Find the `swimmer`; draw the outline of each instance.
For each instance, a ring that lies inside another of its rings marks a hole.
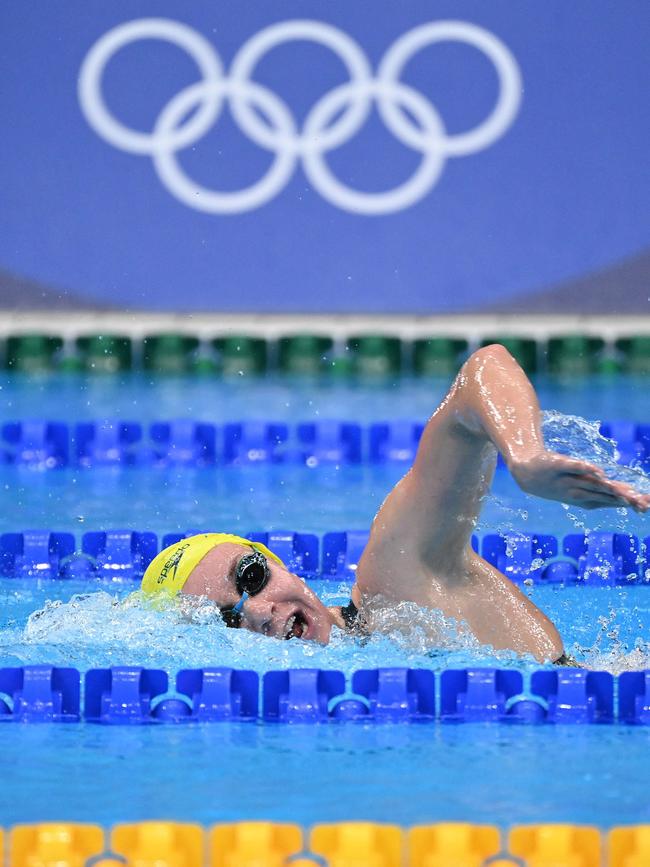
[[[540,409],[534,389],[521,368],[503,346],[493,345],[477,350],[462,367],[452,387],[425,427],[413,466],[387,496],[373,522],[368,543],[359,563],[349,605],[330,609],[265,546],[226,534],[203,534],[180,541],[159,554],[146,571],[141,589],[146,593],[188,594],[207,597],[219,604],[226,624],[282,639],[299,638],[327,644],[333,625],[343,629],[359,629],[372,605],[391,606],[404,601],[437,610],[467,626],[479,642],[551,662],[567,663],[562,640],[553,623],[507,578],[472,550],[470,540],[500,452],[519,487],[530,494],[588,509],[628,507],[642,513],[650,509],[650,495],[641,494],[628,484],[608,479],[598,466],[546,450],[540,427]]]

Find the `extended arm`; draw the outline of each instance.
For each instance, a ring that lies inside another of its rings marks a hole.
[[[539,659],[555,659],[562,651],[561,640],[551,623],[522,593],[470,549],[469,540],[495,468],[497,451],[501,451],[513,476],[525,492],[589,508],[628,506],[644,512],[650,505],[650,496],[643,496],[627,485],[608,480],[597,466],[546,450],[540,428],[540,411],[535,393],[523,370],[503,347],[496,345],[477,350],[465,363],[451,389],[426,426],[413,468],[389,494],[374,520],[370,540],[358,568],[355,599],[380,595],[394,601],[406,600],[441,609],[450,616],[467,621],[481,642],[535,654]]]
[[[466,547],[494,471],[497,450],[501,452],[512,474],[522,489],[531,494],[588,508],[628,506],[643,512],[650,506],[650,496],[640,494],[627,484],[608,480],[600,468],[587,462],[563,456],[546,449],[541,434],[539,405],[533,388],[520,366],[502,346],[492,345],[475,352],[463,366],[449,392],[426,426],[413,468],[387,498],[376,520],[417,545],[423,558],[439,564],[460,555]]]

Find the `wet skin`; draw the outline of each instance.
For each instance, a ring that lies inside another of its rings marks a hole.
[[[497,452],[501,452],[512,475],[524,492],[588,509],[629,507],[641,513],[650,509],[650,495],[642,495],[627,484],[608,480],[599,468],[587,462],[563,456],[545,449],[540,427],[541,416],[536,395],[523,370],[503,347],[493,344],[474,353],[464,365],[449,392],[426,425],[413,467],[388,495],[373,522],[369,541],[358,566],[352,598],[358,608],[409,601],[433,609],[466,624],[480,642],[534,656],[541,661],[554,661],[563,654],[562,639],[550,620],[510,581],[471,549],[470,538],[495,469]],[[276,564],[270,562],[271,580],[261,593],[245,602],[242,626],[280,638],[286,638],[294,621],[304,618],[306,627],[293,629],[300,637],[327,643],[332,625],[344,626],[338,609],[327,609],[301,580]],[[223,608],[240,600],[231,573],[239,557],[251,549],[226,543],[212,550],[196,567],[185,586],[185,593],[210,596]]]
[[[291,633],[292,628],[302,633],[298,637],[323,643],[328,643],[332,626],[335,621],[328,609],[304,581],[273,561],[269,560],[270,579],[260,593],[248,598],[244,604],[242,626],[252,631],[278,638],[294,637]],[[242,557],[252,552],[250,548],[234,543],[224,543],[210,550],[192,572],[183,589],[184,593],[206,596],[223,608],[235,605],[241,598],[236,586],[234,572],[237,564]]]

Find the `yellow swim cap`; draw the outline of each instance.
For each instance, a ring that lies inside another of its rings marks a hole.
[[[232,543],[244,545],[260,552],[268,558],[284,566],[282,560],[261,543],[251,541],[240,536],[223,533],[204,533],[182,539],[164,549],[155,557],[147,568],[142,579],[141,590],[149,594],[164,593],[171,597],[177,595],[182,589],[192,571],[209,551],[222,543]]]

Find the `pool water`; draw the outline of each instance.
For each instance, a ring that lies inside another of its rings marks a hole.
[[[621,725],[536,727],[476,724],[290,726],[235,723],[117,728],[92,725],[6,725],[1,728],[0,772],[4,786],[0,824],[57,819],[111,822],[164,817],[205,823],[256,818],[312,823],[356,818],[410,824],[452,819],[503,824],[550,821],[593,822],[604,826],[650,819],[647,791],[649,729]],[[88,668],[131,663],[168,670],[217,664],[263,671],[291,666],[353,670],[394,665],[435,669],[482,665],[514,666],[529,675],[535,662],[481,647],[459,627],[436,614],[404,606],[384,633],[363,641],[336,631],[328,647],[276,640],[224,628],[212,606],[154,611],[142,605],[132,587],[0,577],[0,664],[44,663]],[[38,472],[0,467],[2,532],[39,526],[76,532],[121,526],[164,533],[192,529],[331,531],[368,528],[379,504],[405,467],[308,467],[288,465],[203,470],[103,469]],[[68,421],[107,417],[147,421],[178,416],[222,422],[250,418],[307,420],[333,417],[366,422],[405,417],[424,420],[442,396],[447,383],[413,381],[367,386],[276,380],[221,382],[133,377],[121,379],[7,378],[2,382],[3,420],[44,417]],[[558,625],[567,649],[587,665],[616,673],[650,667],[650,587],[533,587],[525,591]],[[525,497],[504,471],[498,471],[478,531],[523,529],[557,534],[603,528],[650,537],[649,519],[619,510],[589,513]],[[542,406],[590,418],[648,420],[650,409],[640,381],[600,379],[565,383],[539,382]],[[597,438],[594,428],[557,414],[546,419],[546,435],[620,473],[628,473],[612,464],[612,449]],[[347,601],[348,585],[321,581],[314,585],[329,605]],[[650,491],[650,479],[635,475],[638,485]]]
[[[307,421],[318,418],[342,418],[364,423],[394,418],[427,419],[449,387],[451,380],[444,378],[412,378],[405,376],[368,381],[279,376],[229,378],[155,376],[139,373],[105,375],[51,374],[33,376],[0,373],[3,419],[42,418],[75,421],[103,418],[133,419],[140,422],[177,417],[187,417],[216,422],[255,418]],[[601,374],[564,379],[539,375],[533,378],[542,408],[599,419],[645,421],[650,414],[650,398],[645,377]]]

